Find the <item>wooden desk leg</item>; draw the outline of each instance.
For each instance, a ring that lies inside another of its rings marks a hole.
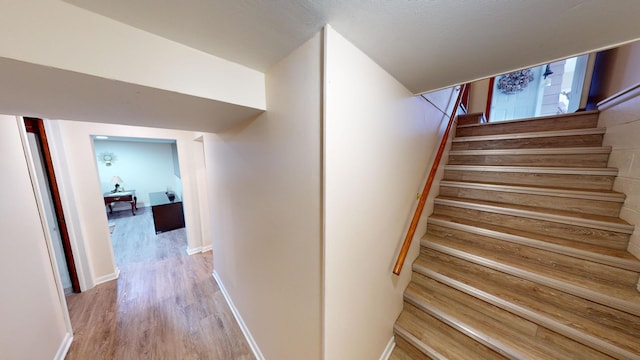
[[[109,205],[108,203],[109,210],[110,208],[110,213],[113,213],[112,203],[111,203]]]
[[[135,210],[136,204],[135,206],[135,201],[132,201],[130,202],[132,214],[135,216],[136,214],[135,215]]]

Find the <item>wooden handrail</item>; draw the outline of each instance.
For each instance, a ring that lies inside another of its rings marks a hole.
[[[465,84],[461,86],[452,114],[449,117],[449,121],[446,129],[443,135],[435,158],[426,182],[419,200],[418,206],[415,211],[408,231],[393,269],[394,275],[399,275],[401,271],[421,216],[428,196],[435,177],[443,154],[446,146],[449,135],[451,129],[457,112],[463,98],[467,85]]]

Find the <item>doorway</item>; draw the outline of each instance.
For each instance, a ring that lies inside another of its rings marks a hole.
[[[530,68],[506,74],[498,78],[494,83],[492,102],[489,121],[494,122],[522,118],[534,117],[538,111],[538,99],[540,98],[541,78],[542,73],[540,67]]]
[[[53,243],[54,254],[65,294],[81,292],[65,219],[50,151],[42,119],[24,117],[24,123],[27,133],[27,139],[40,186],[39,190],[43,200],[44,214],[48,221],[49,226],[48,230]]]
[[[585,85],[589,84],[592,71],[594,57],[587,54],[550,63],[539,66],[510,73],[495,77],[490,90],[490,106],[488,107],[489,121],[493,122],[571,113],[586,106],[586,92]]]
[[[172,251],[174,244],[163,249],[164,232],[168,234],[174,231],[183,233],[178,241],[187,246],[183,206],[182,182],[178,157],[176,139],[133,138],[107,135],[93,135],[92,139],[98,173],[99,184],[104,200],[105,212],[115,259],[121,275],[125,275],[133,263],[139,263],[159,251]]]

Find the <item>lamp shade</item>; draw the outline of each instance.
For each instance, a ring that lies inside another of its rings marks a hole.
[[[123,180],[118,176],[113,176],[111,180],[111,183],[118,184],[123,182]]]

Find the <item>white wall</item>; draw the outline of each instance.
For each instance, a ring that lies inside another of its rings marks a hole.
[[[640,259],[640,144],[638,140],[640,136],[640,92],[636,88],[635,97],[621,103],[605,107],[600,114],[598,126],[607,128],[602,145],[613,147],[609,160],[608,166],[618,168],[618,175],[614,183],[613,190],[626,194],[626,199],[621,212],[620,217],[630,223],[637,226],[632,236],[628,248],[630,252]]]
[[[269,111],[252,121],[223,133],[204,136],[206,164],[210,183],[214,268],[266,359],[321,359],[321,234],[322,230],[321,195],[321,69],[322,54],[321,37],[319,33],[267,72],[267,103]]]
[[[95,284],[115,278],[117,274],[107,223],[91,135],[124,136],[163,139],[176,139],[182,176],[184,211],[189,248],[192,252],[202,248],[202,240],[200,234],[200,221],[198,213],[197,191],[194,165],[192,160],[191,149],[194,132],[184,131],[60,120],[44,120],[52,130],[49,140],[55,160],[56,175],[60,178],[62,201],[67,204],[65,211],[68,217],[67,223],[70,228],[70,236],[75,247],[86,253],[86,262],[80,268],[91,273],[84,281],[84,289],[91,287]]]
[[[0,57],[117,80],[255,108],[264,109],[265,102],[264,85],[264,74],[229,61],[199,51],[60,1],[44,0],[32,0],[27,2],[19,0],[4,0],[0,17],[0,33],[11,35],[0,37]]]
[[[625,193],[626,197],[620,216],[629,223],[637,225],[627,249],[640,259],[640,143],[638,139],[640,135],[640,94],[640,41],[611,50],[607,52],[603,80],[602,96],[609,99],[603,100],[604,104],[599,103],[600,114],[598,126],[607,128],[602,145],[613,147],[609,160],[608,166],[618,168],[618,175],[614,183],[614,190]],[[625,93],[622,97],[615,95]]]
[[[210,197],[209,184],[206,164],[205,161],[204,136],[200,134],[193,143],[193,156],[196,169],[196,184],[198,191],[198,201],[201,229],[201,233],[203,250],[210,250],[212,246],[211,217],[210,207],[213,202]]]
[[[490,83],[490,79],[489,78],[471,82],[470,84],[468,113],[484,113],[486,112]]]
[[[325,271],[324,276],[324,359],[378,359],[392,336],[392,327],[402,308],[402,294],[411,276],[411,264],[417,253],[419,239],[424,233],[424,225],[419,228],[401,277],[392,276],[392,268],[416,204],[416,193],[420,192],[429,167],[429,162],[437,144],[442,115],[425,101],[415,97],[393,78],[336,32],[328,28],[326,35],[325,60],[325,102],[324,215],[325,219],[324,246]]]
[[[608,69],[606,74],[602,80],[602,93],[604,97],[610,96],[640,83],[640,52],[640,40],[611,50],[606,53],[605,62]]]
[[[0,225],[2,229],[0,260],[0,273],[5,274],[0,295],[0,347],[3,359],[53,359],[61,351],[67,332],[62,304],[58,295],[52,267],[49,257],[43,228],[40,219],[23,149],[21,143],[20,134],[15,117],[0,115],[0,160],[3,170],[3,175],[0,180],[0,187],[4,189],[2,205],[0,205]]]
[[[138,207],[150,206],[148,193],[153,192],[175,191],[182,198],[180,180],[175,174],[171,143],[165,142],[160,143],[156,142],[115,141],[94,139],[94,146],[101,190],[103,192],[109,192],[114,189],[114,184],[110,182],[113,176],[119,176],[123,181],[122,186],[127,190],[135,190],[138,201]],[[109,152],[118,157],[109,167],[99,159],[99,155],[104,152]],[[128,203],[115,203],[113,209],[131,209]]]

